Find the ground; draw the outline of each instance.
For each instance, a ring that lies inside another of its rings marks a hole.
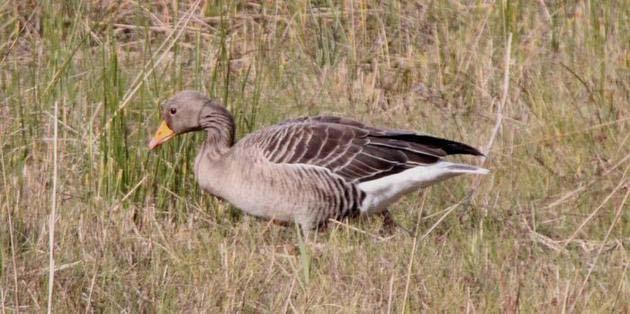
[[[629,252],[630,86],[630,6],[622,1],[413,1],[377,3],[373,1],[198,1],[4,1],[0,1],[0,187],[0,309],[4,312],[42,312],[49,308],[59,312],[169,312],[174,311],[245,312],[630,312]],[[378,217],[335,222],[317,234],[317,246],[303,243],[295,226],[281,226],[246,216],[228,204],[200,192],[191,169],[202,135],[184,135],[151,153],[145,147],[159,123],[159,104],[181,89],[197,89],[225,103],[236,116],[239,136],[289,118],[320,114],[340,115],[380,127],[414,130],[468,143],[481,149],[488,158],[459,157],[454,159],[490,168],[490,175],[459,177],[408,196],[391,208],[394,218],[414,235],[399,231],[383,236]]]

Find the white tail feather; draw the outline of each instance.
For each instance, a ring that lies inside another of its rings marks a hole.
[[[476,174],[485,175],[489,173],[489,170],[484,168],[469,165],[446,162],[441,162],[447,165],[444,166],[455,173],[468,174]]]
[[[367,194],[360,207],[361,211],[369,214],[379,212],[397,200],[403,195],[410,192],[458,175],[465,174],[479,174],[484,175],[489,173],[488,169],[463,164],[459,164],[445,161],[441,161],[432,165],[415,167],[396,174],[361,183],[357,186]]]

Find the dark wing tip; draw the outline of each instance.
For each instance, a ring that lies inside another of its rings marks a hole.
[[[462,143],[446,139],[444,139],[427,135],[421,135],[410,133],[400,133],[398,134],[387,134],[386,137],[407,141],[429,146],[430,147],[443,150],[446,154],[446,155],[463,154],[478,156],[486,156],[475,148],[469,145]]]
[[[449,140],[441,139],[443,140],[445,144],[444,148],[446,152],[448,155],[457,154],[465,154],[477,156],[486,156],[478,150],[478,149],[466,144]]]

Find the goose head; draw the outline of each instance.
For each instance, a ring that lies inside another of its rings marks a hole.
[[[153,149],[176,136],[184,133],[216,128],[217,117],[223,117],[228,116],[231,122],[231,116],[225,107],[210,99],[202,93],[195,91],[183,91],[178,93],[164,103],[162,107],[162,121],[158,129],[149,144],[149,149]]]

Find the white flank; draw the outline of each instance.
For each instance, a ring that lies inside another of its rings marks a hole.
[[[490,172],[488,169],[468,165],[460,164],[444,161],[439,162],[428,166],[418,166],[393,175],[386,176],[378,179],[359,183],[357,187],[366,193],[366,197],[360,206],[360,210],[365,214],[370,214],[377,213],[383,210],[388,206],[398,200],[402,195],[452,177],[463,174],[480,174],[484,175]]]

